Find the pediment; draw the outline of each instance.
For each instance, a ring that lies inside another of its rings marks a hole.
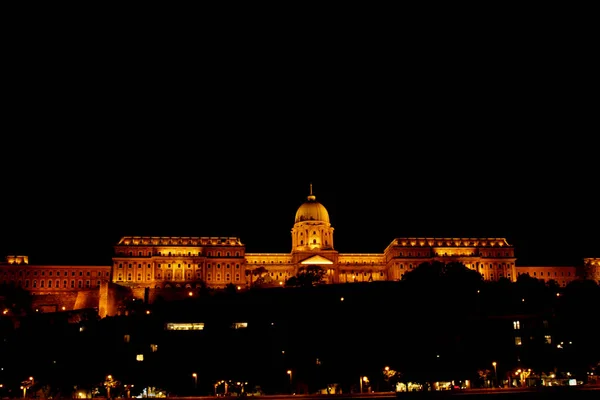
[[[330,265],[334,263],[330,260],[326,258],[319,255],[315,255],[313,256],[301,261],[300,264],[305,265],[321,265],[325,264]]]

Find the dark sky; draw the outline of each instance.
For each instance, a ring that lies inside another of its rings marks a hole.
[[[194,151],[183,151],[162,161],[161,152],[143,157],[119,151],[108,151],[92,157],[68,157],[64,150],[60,151],[62,161],[47,165],[34,173],[19,172],[22,182],[4,194],[2,239],[0,245],[3,254],[27,254],[31,263],[86,264],[109,264],[113,246],[124,235],[183,236],[239,236],[250,252],[289,252],[291,248],[291,231],[296,211],[308,195],[310,182],[318,200],[328,209],[335,232],[335,248],[341,252],[381,252],[396,237],[505,237],[515,246],[519,265],[546,264],[580,264],[583,257],[600,257],[597,205],[584,185],[591,185],[589,166],[569,164],[568,171],[538,159],[517,167],[477,168],[462,158],[478,158],[455,153],[432,163],[426,147],[419,157],[401,155],[407,151],[399,148],[397,157],[382,149],[377,155],[362,155],[363,146],[351,155],[344,151],[346,143],[324,149],[316,137],[310,147],[318,148],[317,153],[272,156],[264,154],[233,155],[223,149],[218,158],[201,152],[188,161]],[[497,158],[513,162],[517,156],[497,154]],[[341,163],[331,156],[337,152],[345,153]],[[152,160],[147,162],[130,163],[130,157]],[[167,141],[160,148],[180,145],[177,141]],[[223,148],[232,144],[228,141],[223,141]]]
[[[124,235],[189,236],[239,236],[249,252],[289,252],[295,212],[307,196],[311,182],[318,200],[328,209],[335,232],[335,248],[341,252],[382,252],[395,237],[505,237],[515,246],[519,265],[579,265],[584,257],[600,257],[600,215],[598,204],[597,108],[589,99],[597,95],[597,79],[590,53],[582,42],[569,40],[584,33],[580,27],[575,33],[522,31],[523,35],[450,35],[398,34],[395,40],[374,40],[378,34],[349,36],[263,36],[253,41],[248,35],[200,41],[190,52],[189,42],[147,36],[107,37],[99,33],[87,36],[47,34],[20,38],[19,45],[7,50],[1,152],[0,255],[28,254],[31,263],[82,264],[110,264],[113,246]]]

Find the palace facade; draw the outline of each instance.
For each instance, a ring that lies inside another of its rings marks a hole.
[[[317,201],[310,186],[309,195],[297,210],[291,232],[291,253],[247,253],[241,239],[236,237],[162,237],[128,236],[122,238],[114,247],[113,264],[108,266],[29,265],[27,256],[8,256],[6,262],[0,265],[0,283],[19,286],[44,299],[40,305],[52,310],[84,308],[95,303],[105,310],[102,314],[109,316],[116,306],[109,304],[117,286],[131,291],[136,298],[144,298],[148,301],[166,289],[196,289],[203,286],[219,289],[232,285],[240,289],[249,288],[256,284],[263,286],[283,286],[288,279],[306,267],[317,266],[326,271],[326,284],[398,280],[424,262],[460,262],[472,270],[479,272],[487,282],[506,278],[514,282],[522,273],[546,281],[554,280],[562,287],[583,275],[600,282],[600,258],[584,258],[584,266],[516,266],[515,248],[504,238],[452,238],[418,237],[394,238],[382,253],[340,253],[334,249],[334,232],[327,209]]]
[[[201,281],[211,288],[223,288],[230,284],[242,288],[250,288],[259,278],[261,285],[284,285],[287,280],[308,266],[317,266],[326,271],[326,283],[344,283],[400,280],[403,275],[426,261],[459,262],[481,274],[485,280],[494,281],[504,278],[515,281],[518,276],[524,273],[546,281],[554,278],[562,287],[577,277],[577,267],[520,267],[516,266],[515,249],[503,238],[444,238],[422,237],[395,238],[381,253],[340,253],[334,249],[334,232],[327,209],[317,201],[311,187],[307,199],[296,211],[294,224],[291,230],[291,253],[247,253],[241,239],[236,237],[123,237],[114,248],[113,269],[112,279],[114,283],[127,286],[160,289],[171,287],[195,288]]]

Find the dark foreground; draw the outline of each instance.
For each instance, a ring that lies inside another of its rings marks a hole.
[[[577,387],[568,387],[546,387],[526,390],[518,389],[480,390],[472,389],[474,390],[435,392],[426,392],[398,393],[395,397],[399,400],[419,400],[417,399],[438,400],[450,399],[457,400],[474,400],[478,399],[497,400],[556,400],[560,399],[571,400],[582,400],[593,399],[600,400],[600,386],[592,387],[581,386]]]
[[[489,400],[589,400],[600,400],[600,385],[589,386],[585,385],[573,387],[547,387],[532,389],[471,389],[459,391],[419,392],[406,392],[400,393],[386,392],[325,395],[312,394],[308,395],[276,395],[248,396],[247,400],[272,400],[289,399],[298,400],[302,399],[311,400],[345,400],[358,399],[381,400],[474,400],[482,399]],[[190,397],[187,399],[215,400],[215,397]],[[238,398],[236,397],[224,397],[225,400]]]

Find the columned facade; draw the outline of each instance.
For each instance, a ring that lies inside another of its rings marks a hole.
[[[485,280],[497,280],[501,278],[517,280],[514,249],[504,238],[395,238],[382,253],[338,253],[334,247],[334,229],[331,225],[327,209],[317,201],[311,187],[306,200],[296,211],[294,223],[291,229],[291,253],[245,253],[245,246],[238,237],[123,237],[115,247],[115,256],[113,260],[113,282],[126,286],[159,289],[168,287],[183,288],[197,288],[203,283],[212,288],[223,288],[231,284],[244,289],[258,283],[262,286],[283,286],[287,280],[309,266],[318,266],[325,271],[325,283],[350,283],[397,280],[423,262],[461,262],[471,269],[481,273]]]

